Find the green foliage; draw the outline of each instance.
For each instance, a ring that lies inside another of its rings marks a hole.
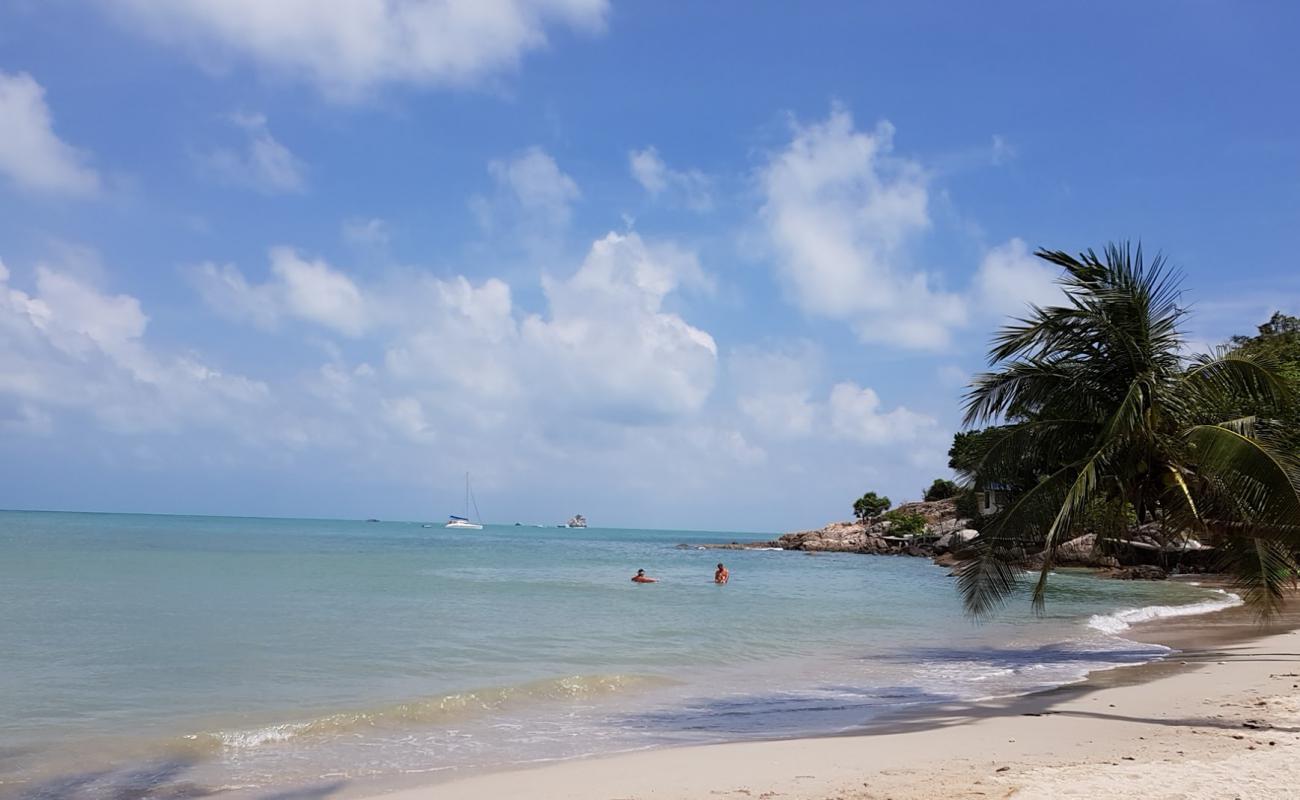
[[[925,491],[923,497],[925,501],[934,501],[948,499],[956,496],[960,491],[960,487],[954,482],[950,480],[936,478],[933,482]]]
[[[975,492],[967,489],[960,492],[956,498],[956,511],[959,517],[971,521],[971,526],[978,531],[981,525],[981,513],[979,509]]]
[[[1252,337],[1234,336],[1230,344],[1236,351],[1268,363],[1287,385],[1293,397],[1292,402],[1272,420],[1261,421],[1260,432],[1270,437],[1292,454],[1300,453],[1300,403],[1294,400],[1300,397],[1300,318],[1275,312],[1268,322],[1258,326],[1258,334]]]
[[[920,534],[924,532],[927,526],[927,520],[922,514],[895,509],[884,514],[883,518],[891,523],[890,534],[899,536]]]
[[[948,452],[949,459],[948,467],[963,475],[972,475],[977,473],[980,459],[996,437],[998,426],[983,429],[960,431],[954,435],[953,443]]]
[[[891,502],[888,497],[879,496],[874,492],[868,492],[853,503],[854,516],[863,523],[880,515],[890,508]]]
[[[966,426],[994,425],[954,441],[953,466],[975,485],[1003,484],[1014,487],[1010,504],[981,524],[977,555],[962,564],[957,575],[969,613],[986,614],[1017,588],[1030,554],[1043,550],[1044,557],[1033,592],[1035,607],[1042,607],[1056,547],[1088,524],[1103,534],[1123,531],[1129,524],[1156,521],[1166,530],[1208,539],[1236,557],[1229,560],[1249,598],[1262,612],[1274,611],[1282,596],[1276,589],[1300,545],[1300,475],[1294,453],[1278,447],[1274,420],[1294,409],[1289,382],[1272,364],[1300,329],[1300,322],[1276,317],[1260,335],[1267,342],[1242,341],[1234,350],[1185,359],[1178,278],[1159,257],[1146,264],[1141,249],[1124,244],[1077,256],[1041,249],[1036,256],[1062,269],[1063,303],[1037,309],[996,333],[988,357],[993,370],[975,378],[966,397]]]

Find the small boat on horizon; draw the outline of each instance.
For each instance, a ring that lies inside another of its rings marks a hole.
[[[476,517],[481,519],[470,485],[469,473],[467,471],[466,476],[465,516],[449,515],[449,519],[444,528],[449,529],[472,530],[483,530],[483,524],[471,521],[468,515],[470,506],[472,501]]]

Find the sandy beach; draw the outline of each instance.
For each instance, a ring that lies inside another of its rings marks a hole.
[[[573,800],[683,800],[698,798],[781,798],[785,800],[907,800],[913,798],[1291,798],[1300,771],[1300,614],[1294,609],[1268,626],[1258,626],[1246,610],[1237,609],[1133,630],[1131,638],[1175,646],[1181,652],[1159,663],[1095,673],[1085,682],[1030,696],[930,707],[923,714],[900,714],[859,735],[657,750],[483,775],[369,795],[377,800],[465,800],[484,798],[534,797]]]

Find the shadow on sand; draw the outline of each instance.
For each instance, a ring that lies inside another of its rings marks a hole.
[[[173,758],[117,768],[93,770],[47,778],[0,793],[5,800],[188,800],[224,794],[221,790],[201,785],[184,778],[198,760],[191,758]],[[315,785],[283,790],[270,790],[265,794],[255,795],[260,800],[318,800],[329,797],[345,785],[346,781],[339,780]]]

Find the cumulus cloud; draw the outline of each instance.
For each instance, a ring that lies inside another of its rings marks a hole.
[[[472,202],[482,224],[490,229],[495,223],[497,216],[513,216],[523,227],[538,228],[552,233],[567,226],[571,217],[572,205],[580,196],[580,191],[575,181],[560,169],[554,158],[536,145],[510,158],[489,161],[488,171],[497,187],[496,205],[482,197],[476,197]]]
[[[86,164],[87,158],[83,152],[67,144],[54,133],[52,116],[45,100],[45,89],[27,73],[7,73],[0,70],[0,172],[21,188],[53,194],[88,195],[96,193],[100,187],[99,174]]]
[[[886,412],[881,409],[881,401],[877,393],[871,388],[863,388],[852,382],[836,384],[831,391],[829,401],[830,419],[833,430],[840,435],[865,444],[876,445],[912,442],[937,428],[937,421],[930,416],[912,411],[902,405]]]
[[[272,136],[265,116],[261,114],[239,114],[231,115],[231,122],[245,133],[246,140],[241,149],[219,148],[200,157],[201,164],[215,179],[226,184],[248,188],[267,194],[301,193],[306,187],[306,166],[290,150]]]
[[[306,260],[290,247],[278,247],[271,250],[272,272],[279,280],[285,305],[290,312],[303,319],[315,322],[348,336],[359,336],[367,326],[366,309],[359,289],[349,277],[321,260]]]
[[[779,272],[800,308],[809,313],[848,321],[863,340],[919,348],[938,348],[948,343],[951,330],[967,321],[966,303],[961,296],[936,288],[930,275],[909,265],[908,244],[929,227],[927,175],[918,163],[892,155],[894,127],[883,122],[871,132],[856,130],[851,114],[837,106],[826,120],[807,125],[795,123],[793,138],[783,150],[773,154],[758,173],[764,201],[761,211]]]
[[[263,284],[251,284],[235,265],[200,264],[192,271],[193,280],[206,304],[221,315],[231,319],[249,321],[261,328],[273,329],[287,316],[316,323],[343,335],[356,338],[368,327],[369,310],[360,290],[350,277],[320,259],[308,260],[293,248],[280,246],[269,251],[271,280]]]
[[[565,280],[547,279],[544,283],[550,317],[530,316],[522,322],[524,345],[538,356],[529,363],[546,365],[537,378],[565,391],[567,404],[631,421],[640,415],[673,416],[697,410],[712,390],[718,350],[712,336],[686,322],[683,318],[662,308],[666,297],[681,286],[708,285],[694,255],[670,245],[649,245],[636,234],[610,234],[594,243],[578,271]]]
[[[608,7],[607,0],[275,0],[173,0],[161,3],[150,0],[107,0],[128,26],[156,39],[189,50],[207,61],[244,59],[275,73],[308,81],[330,98],[354,102],[385,83],[424,86],[469,86],[516,65],[525,53],[547,46],[547,28],[558,26],[594,33],[603,30]]]
[[[798,438],[810,435],[818,425],[823,412],[813,398],[813,385],[820,371],[820,355],[815,346],[807,341],[790,347],[773,350],[745,347],[731,353],[728,362],[728,370],[736,395],[737,408],[761,434],[780,438]]]
[[[886,411],[876,390],[848,382],[837,383],[828,391],[818,387],[821,377],[821,354],[811,342],[799,342],[771,349],[741,348],[730,355],[728,369],[736,396],[736,406],[762,440],[810,441],[822,444],[848,441],[874,448],[932,438],[938,431],[937,421],[932,417],[900,405]]]
[[[1023,240],[1015,238],[988,251],[980,264],[973,281],[973,292],[982,311],[998,315],[1023,316],[1031,305],[1043,306],[1057,304],[1065,300],[1065,293],[1056,282],[1061,270],[1032,255]]]
[[[703,172],[694,169],[685,171],[672,169],[663,160],[655,147],[651,146],[639,151],[634,150],[629,153],[629,165],[632,175],[652,197],[668,196],[672,200],[696,212],[706,212],[713,209],[712,182]]]
[[[789,145],[772,155],[758,173],[764,200],[760,213],[775,264],[795,303],[806,313],[846,321],[863,341],[920,349],[938,350],[950,344],[953,333],[976,321],[1022,313],[1029,305],[1057,302],[1063,294],[1054,283],[1058,271],[1033,256],[1018,237],[987,250],[964,287],[942,289],[934,275],[914,265],[923,237],[931,230],[929,173],[920,163],[893,154],[894,127],[884,121],[869,132],[857,129],[848,111],[836,106],[825,121],[796,125]],[[1001,137],[993,137],[993,158],[1009,158],[1014,153]]]
[[[137,298],[123,294],[110,294],[52,265],[39,265],[35,271],[35,289],[30,292],[13,287],[8,270],[0,270],[0,397],[17,403],[26,421],[45,430],[53,426],[51,410],[74,410],[94,416],[113,432],[175,431],[189,425],[237,428],[242,412],[266,405],[268,390],[264,383],[223,372],[190,355],[161,353],[144,339],[148,321]]]
[[[388,244],[391,236],[389,225],[385,220],[378,218],[349,218],[342,223],[341,234],[344,241],[355,246],[382,247]]]
[[[668,243],[647,242],[635,233],[611,234],[594,242],[578,269],[565,277],[546,277],[542,286],[547,304],[546,313],[526,314],[514,309],[510,285],[494,277],[477,284],[460,275],[446,280],[420,271],[407,271],[384,283],[361,287],[343,271],[320,259],[308,260],[290,247],[273,248],[269,280],[251,284],[234,265],[202,264],[192,272],[206,304],[225,316],[272,329],[291,317],[346,336],[376,335],[384,339],[384,374],[405,386],[451,387],[478,404],[477,414],[498,413],[488,403],[520,403],[624,421],[672,417],[698,410],[712,391],[717,355],[714,338],[664,307],[667,297],[683,289],[709,291],[712,286],[694,254]]]

